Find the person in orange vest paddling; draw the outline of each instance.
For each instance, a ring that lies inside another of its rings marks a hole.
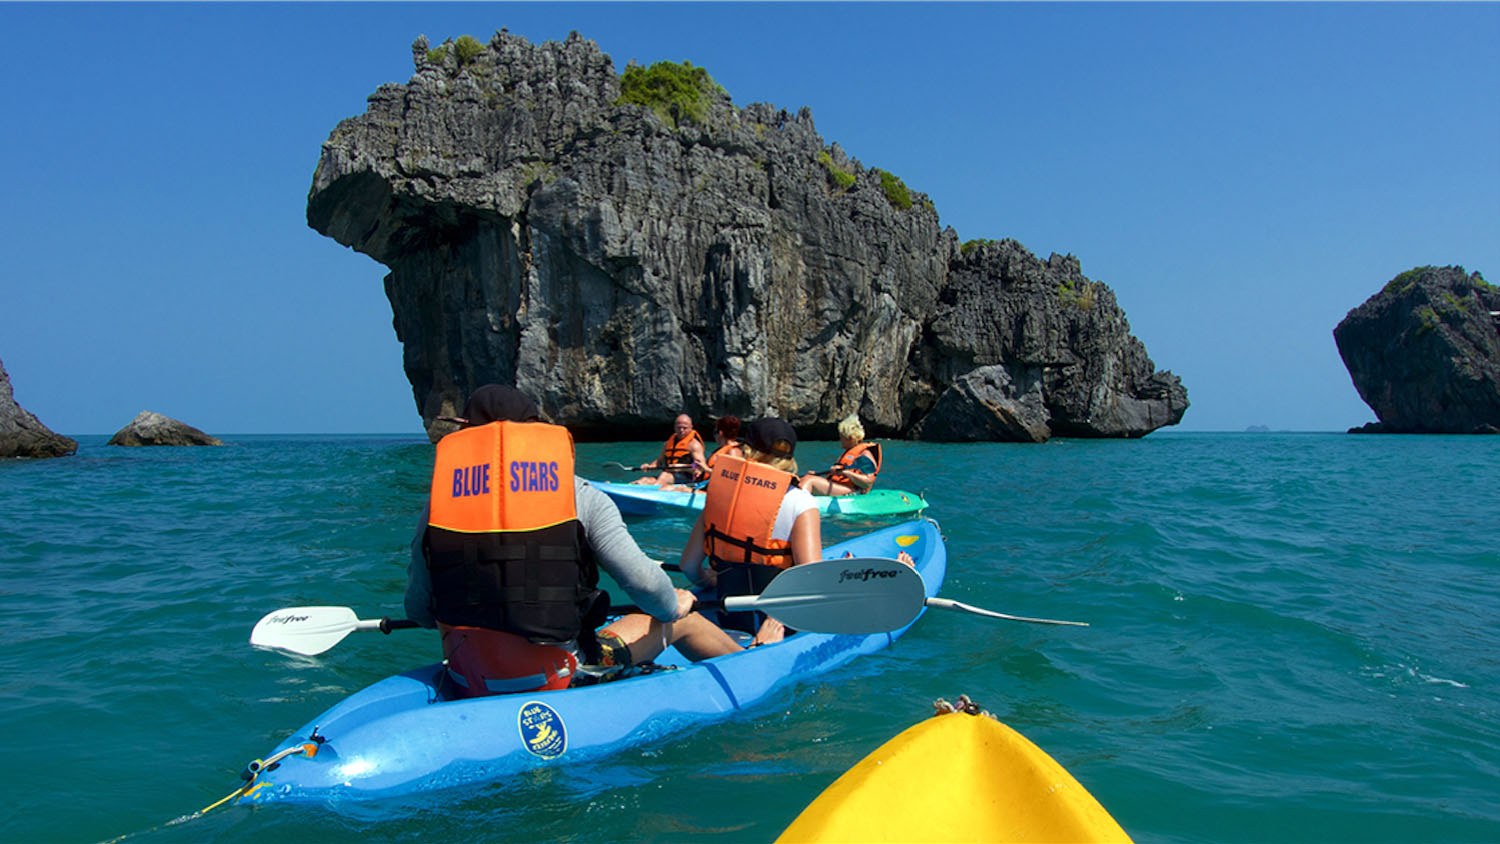
[[[452,697],[465,697],[566,688],[582,677],[609,671],[629,661],[627,643],[595,628],[606,620],[610,596],[598,588],[599,571],[607,572],[651,619],[671,632],[681,618],[695,616],[678,635],[713,625],[692,612],[693,594],[675,587],[658,562],[648,558],[629,534],[613,501],[574,474],[573,439],[565,427],[541,422],[535,402],[513,387],[491,384],[478,388],[465,405],[459,429],[438,442],[429,497],[412,549],[405,600],[406,615],[423,627],[439,629]]]
[[[839,422],[838,431],[841,445],[845,451],[835,464],[824,472],[809,472],[800,479],[803,488],[815,495],[836,496],[867,493],[873,486],[882,464],[881,448],[878,443],[864,442],[865,431],[857,416],[852,414]]]
[[[661,487],[677,484],[690,484],[700,479],[698,466],[705,463],[703,439],[694,428],[691,417],[681,413],[674,421],[673,433],[664,443],[662,451],[656,461],[636,467],[638,471],[657,473],[634,480],[632,484],[652,484]]]
[[[822,562],[821,518],[816,500],[799,486],[794,452],[797,440],[793,426],[778,418],[763,418],[743,427],[737,452],[717,451],[709,479],[704,509],[697,519],[680,556],[680,569],[693,584],[696,593],[714,592],[719,599],[761,593],[775,577],[789,567]],[[716,623],[698,612],[668,624],[644,614],[626,615],[600,631],[629,643],[629,657],[635,664],[652,659],[671,645],[695,662],[745,649],[782,640],[788,632],[782,623],[757,612],[719,613]],[[913,558],[902,550],[896,559],[913,566]],[[732,637],[725,629],[741,633]]]
[[[822,560],[821,519],[816,501],[797,485],[795,457],[796,433],[790,424],[778,418],[762,418],[743,428],[739,446],[742,456],[717,455],[709,480],[704,510],[695,523],[680,558],[681,571],[699,591],[714,590],[719,598],[759,594],[776,574],[789,567]],[[630,643],[632,660],[649,660],[672,644],[691,659],[698,660],[742,650],[742,645],[707,618],[707,628],[676,623],[667,626],[645,614],[626,616],[606,628]],[[779,622],[755,612],[719,614],[719,624],[753,635],[752,644],[774,643],[784,637],[785,627]]]

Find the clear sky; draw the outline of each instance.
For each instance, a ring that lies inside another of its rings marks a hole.
[[[421,432],[383,290],[384,267],[308,229],[304,207],[322,141],[381,84],[409,79],[413,38],[488,37],[502,26],[537,43],[580,31],[616,62],[688,61],[706,68],[738,104],[810,107],[820,134],[868,166],[889,170],[929,197],[962,239],[1013,237],[1044,260],[1050,252],[1076,254],[1087,277],[1109,284],[1157,366],[1182,376],[1192,403],[1179,430],[1339,430],[1375,419],[1354,390],[1331,337],[1334,325],[1395,275],[1414,266],[1458,264],[1500,283],[1500,4],[774,3],[1,4],[0,158],[6,163],[0,215],[0,354],[20,404],[61,434],[113,433],[145,408],[218,433]]]

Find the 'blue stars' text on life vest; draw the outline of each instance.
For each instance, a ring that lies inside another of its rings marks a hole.
[[[546,462],[512,461],[510,465],[510,492],[546,492],[557,491],[559,487],[558,463],[554,461]]]
[[[490,494],[490,465],[486,463],[455,469],[453,475],[453,485],[452,496],[455,498]]]

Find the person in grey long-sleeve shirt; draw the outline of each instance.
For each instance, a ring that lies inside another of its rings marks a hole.
[[[627,530],[616,506],[606,495],[575,476],[574,482],[576,514],[600,569],[609,574],[644,612],[663,622],[671,621],[691,612],[693,595],[685,590],[676,589],[666,572],[643,552]],[[424,536],[429,519],[429,510],[425,506],[412,545],[404,604],[407,617],[426,628],[435,628],[430,575],[422,548]]]

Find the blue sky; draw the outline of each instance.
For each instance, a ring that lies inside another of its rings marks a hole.
[[[304,206],[322,141],[381,84],[409,79],[413,38],[488,37],[501,26],[539,43],[578,29],[616,62],[690,61],[707,69],[738,103],[810,108],[822,137],[928,195],[962,239],[1013,237],[1043,259],[1051,252],[1076,254],[1087,277],[1109,284],[1157,366],[1182,376],[1192,403],[1179,430],[1340,430],[1375,418],[1353,389],[1330,335],[1335,324],[1395,275],[1414,266],[1458,264],[1500,278],[1500,4],[892,3],[0,4],[4,187],[0,213],[0,353],[19,403],[62,434],[112,433],[147,408],[215,433],[421,432],[382,286],[384,267],[308,229]]]

